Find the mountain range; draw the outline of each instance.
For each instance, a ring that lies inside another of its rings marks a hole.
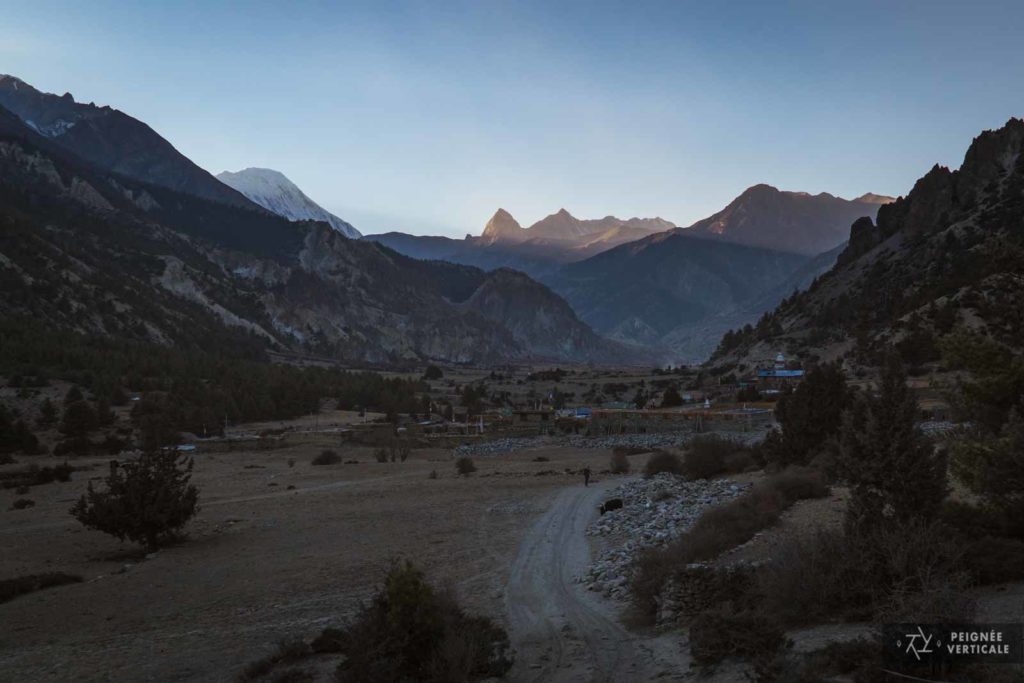
[[[391,364],[435,360],[463,363],[487,363],[534,359],[576,362],[632,362],[638,354],[595,334],[560,297],[520,273],[411,259],[370,241],[348,239],[325,221],[290,221],[264,209],[190,162],[148,126],[116,110],[88,105],[61,108],[54,99],[73,105],[73,98],[39,94],[18,79],[4,78],[5,101],[20,101],[23,118],[0,104],[0,278],[5,295],[0,301],[0,315],[91,334],[207,348],[255,342],[269,349],[317,353],[353,362]],[[90,145],[73,144],[67,136],[89,121],[110,119],[91,128]],[[135,131],[140,136],[125,140],[122,133]]]
[[[713,351],[725,331],[757,320],[763,313],[831,267],[854,219],[873,216],[892,198],[869,194],[852,201],[830,195],[782,191],[768,185],[757,185],[746,190],[721,211],[684,229],[662,219],[578,219],[563,208],[525,229],[504,209],[497,210],[479,237],[467,236],[464,240],[393,233],[366,236],[411,257],[472,265],[485,269],[514,268],[529,274],[566,299],[583,321],[608,338],[651,351],[665,362],[701,362]]]
[[[880,207],[876,220],[861,218],[851,226],[848,245],[837,255],[836,264],[802,292],[788,297],[756,323],[726,334],[714,355],[713,364],[722,367],[749,368],[781,351],[809,361],[843,359],[850,364],[877,365],[888,348],[894,346],[911,366],[938,359],[943,340],[963,329],[1018,351],[1024,334],[1024,186],[1024,120],[1011,118],[1002,128],[985,132],[974,139],[957,171],[937,165],[920,178],[906,196]]]
[[[283,174],[276,170],[261,168],[247,168],[237,172],[224,171],[217,175],[217,179],[241,193],[253,202],[274,213],[293,221],[309,220],[325,222],[346,237],[357,239],[363,236],[352,225],[324,209],[306,195]]]

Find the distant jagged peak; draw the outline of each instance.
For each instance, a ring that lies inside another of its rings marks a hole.
[[[510,213],[503,208],[499,208],[487,223],[482,234],[481,239],[484,244],[492,244],[499,241],[508,242],[523,242],[527,237],[523,228]]]

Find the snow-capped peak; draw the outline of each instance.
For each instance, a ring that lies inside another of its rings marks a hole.
[[[326,222],[339,232],[352,239],[357,239],[362,236],[352,225],[324,209],[306,195],[283,174],[276,170],[263,168],[247,168],[237,172],[225,171],[215,176],[222,182],[245,195],[250,200],[272,212],[291,220],[313,220]]]

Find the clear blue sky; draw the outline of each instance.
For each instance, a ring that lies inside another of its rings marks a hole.
[[[1024,114],[1024,2],[747,3],[689,2],[398,2],[302,3],[0,2],[0,71],[14,74],[41,89],[119,108],[149,123],[189,157],[213,173],[259,165],[281,170],[320,203],[368,233],[388,230],[457,235],[478,231],[499,205],[526,225],[564,206],[579,217],[659,215],[684,226],[715,211],[748,186],[764,181],[784,189],[855,196],[868,191],[900,195],[934,163],[958,166],[973,135]]]

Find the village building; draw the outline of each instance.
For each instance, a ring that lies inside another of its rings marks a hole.
[[[787,363],[784,355],[780,351],[771,366],[758,368],[756,375],[758,389],[766,393],[775,393],[792,387],[799,383],[804,378],[804,369],[793,367]]]

